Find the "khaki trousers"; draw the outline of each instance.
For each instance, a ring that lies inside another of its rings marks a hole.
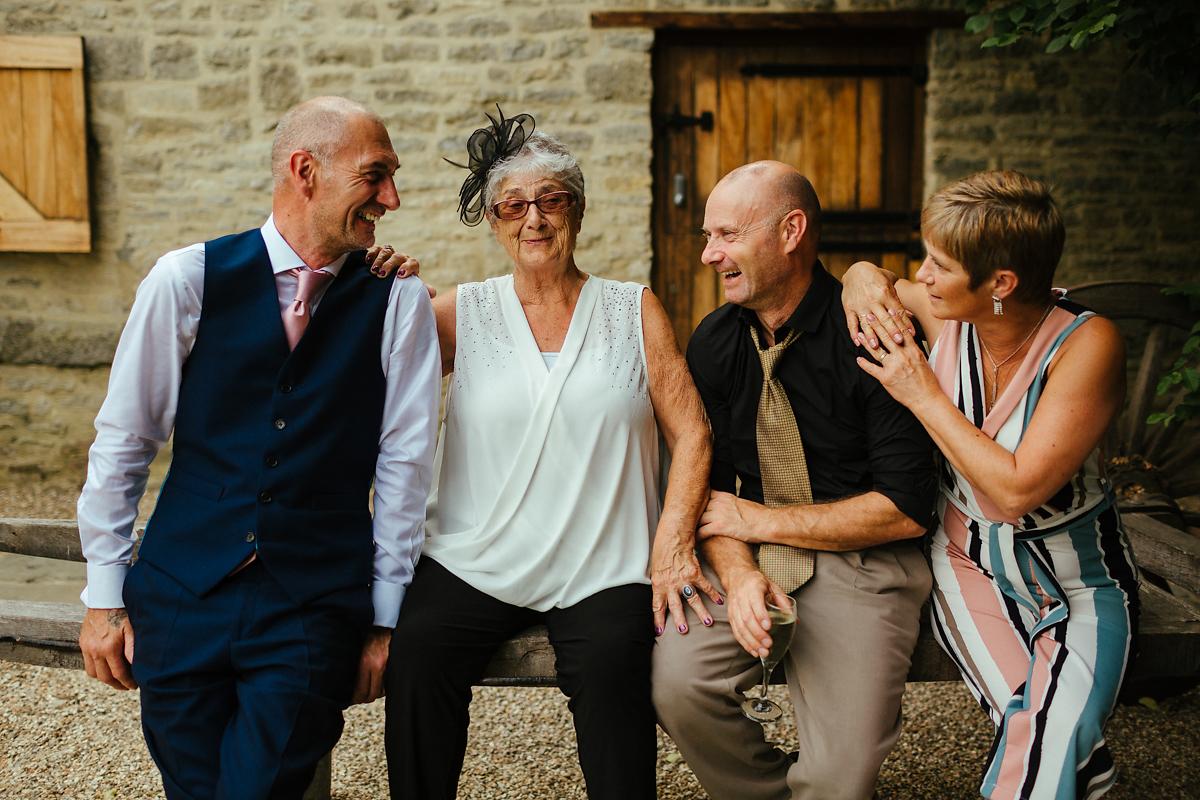
[[[799,737],[798,761],[766,742],[761,726],[741,715],[742,695],[761,681],[761,663],[738,645],[728,624],[727,607],[707,603],[715,622],[710,629],[690,619],[688,634],[682,635],[670,624],[655,646],[652,689],[660,724],[671,736],[712,800],[861,800],[872,797],[880,766],[899,736],[901,698],[920,626],[920,611],[932,585],[927,562],[916,541],[905,541],[849,553],[817,552],[814,578],[795,593],[798,619],[791,648],[785,659],[787,680]],[[721,589],[715,574],[705,565],[705,574]]]

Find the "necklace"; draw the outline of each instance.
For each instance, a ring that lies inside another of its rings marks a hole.
[[[988,405],[989,409],[994,407],[997,398],[998,386],[998,375],[999,369],[1015,357],[1039,329],[1055,306],[1052,302],[1046,309],[1039,320],[1015,349],[1005,358],[998,362],[988,349],[981,336],[977,334],[980,345],[988,358],[993,363],[991,396]]]

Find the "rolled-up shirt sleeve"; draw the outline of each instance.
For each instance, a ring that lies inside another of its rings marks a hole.
[[[375,556],[372,589],[375,626],[394,628],[423,543],[426,503],[432,480],[432,464],[436,443],[441,381],[441,359],[432,307],[423,283],[414,279],[397,279],[394,283],[385,322],[381,356],[386,380],[386,393],[375,478],[374,513]]]
[[[202,306],[204,259],[203,244],[168,253],[159,259],[140,285],[112,362],[107,394],[95,421],[97,436],[89,452],[87,477],[76,510],[83,554],[87,562],[87,584],[80,598],[90,608],[123,608],[122,589],[132,556],[138,505],[145,490],[151,462],[172,433],[183,366],[195,340]]]
[[[907,409],[891,397],[879,382],[866,375],[867,380],[861,383],[865,396],[865,402],[869,466],[872,477],[872,489],[890,499],[901,512],[922,526],[928,526],[931,521],[937,489],[935,451],[931,440],[923,427]]]

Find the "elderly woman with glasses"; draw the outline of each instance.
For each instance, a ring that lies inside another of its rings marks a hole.
[[[711,448],[705,414],[663,307],[645,286],[588,275],[576,266],[575,249],[586,205],[583,175],[576,160],[558,140],[535,130],[528,114],[506,120],[503,115],[469,139],[470,173],[460,194],[460,216],[469,226],[485,219],[512,263],[509,273],[461,286],[434,302],[445,373],[452,373],[427,525],[427,539],[392,640],[388,678],[386,743],[392,797],[428,800],[454,797],[465,752],[471,689],[502,642],[529,625],[546,624],[556,657],[559,684],[573,712],[581,764],[590,798],[634,799],[655,797],[656,733],[650,690],[651,649],[668,616],[680,631],[686,631],[685,604],[702,624],[712,624],[701,595],[718,604],[721,596],[702,575],[693,551],[695,526],[705,500]],[[669,490],[659,514],[659,431],[673,451]]]

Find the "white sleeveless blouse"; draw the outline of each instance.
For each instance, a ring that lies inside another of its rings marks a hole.
[[[471,586],[509,604],[541,610],[570,606],[604,589],[629,584],[647,584],[651,539],[659,517],[657,428],[650,399],[641,320],[642,285],[590,277],[583,285],[562,349],[552,368],[547,368],[514,290],[512,275],[458,286],[455,365],[435,465],[434,486],[428,509],[424,552]]]

